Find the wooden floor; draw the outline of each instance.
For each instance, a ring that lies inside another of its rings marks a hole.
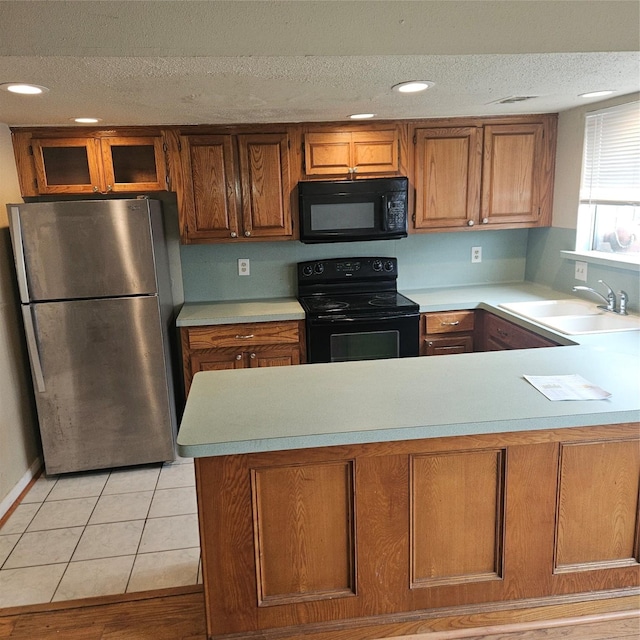
[[[114,602],[108,599],[96,599],[89,605],[83,601],[0,611],[0,639],[17,640],[206,640],[205,619],[203,594],[200,587],[166,595],[141,594],[127,600]],[[398,637],[394,640],[637,640],[640,636],[640,610],[630,610],[579,617],[472,628],[460,628]]]

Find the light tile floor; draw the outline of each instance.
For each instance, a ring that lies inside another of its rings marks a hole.
[[[193,460],[179,459],[173,463],[39,478],[0,530],[0,608],[190,585],[200,582],[200,555]]]

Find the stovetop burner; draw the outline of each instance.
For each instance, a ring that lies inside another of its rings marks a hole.
[[[343,315],[346,311],[350,315],[372,315],[393,312],[418,312],[418,305],[401,294],[397,293],[396,287],[397,273],[397,260],[393,258],[349,258],[345,259],[331,259],[298,263],[298,298],[308,316],[321,315]]]

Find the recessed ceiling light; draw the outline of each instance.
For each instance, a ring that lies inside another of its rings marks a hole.
[[[86,117],[78,117],[76,118],[72,118],[72,122],[73,121],[80,124],[93,124],[97,123],[101,121],[102,120],[98,118]]]
[[[408,81],[397,84],[392,87],[393,90],[402,93],[414,93],[423,91],[433,87],[435,83],[430,81]]]
[[[2,89],[10,92],[15,93],[26,95],[35,95],[44,93],[50,90],[43,86],[34,85],[30,84],[18,83],[2,83],[0,86]]]
[[[579,97],[585,98],[589,98],[600,97],[610,95],[614,93],[614,91],[612,90],[600,90],[602,91],[597,91],[580,94],[579,93]]]
[[[376,114],[372,113],[362,113],[358,114],[353,114],[348,117],[351,119],[369,119],[375,117]]]

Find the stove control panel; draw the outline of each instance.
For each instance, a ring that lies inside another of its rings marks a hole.
[[[298,282],[325,282],[346,281],[351,279],[362,280],[389,278],[397,278],[397,259],[390,257],[367,257],[363,258],[335,259],[318,260],[298,263]]]

